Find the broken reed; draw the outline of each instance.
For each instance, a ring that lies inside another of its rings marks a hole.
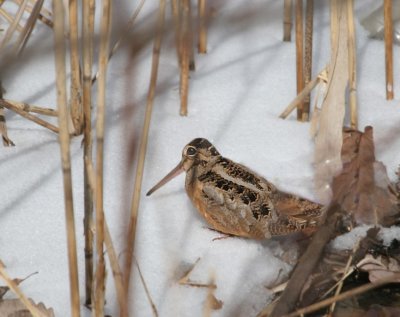
[[[386,79],[386,96],[387,100],[391,100],[394,98],[393,75],[393,32],[392,9],[392,0],[384,0],[384,31],[385,53],[385,57]]]
[[[59,138],[61,154],[64,188],[65,210],[66,220],[69,270],[71,307],[71,315],[74,317],[80,317],[80,303],[76,245],[75,226],[73,205],[72,180],[70,154],[70,139],[68,125],[67,95],[65,86],[66,80],[66,64],[65,66],[66,51],[64,39],[65,30],[64,29],[64,12],[63,5],[61,0],[53,0],[54,21],[55,53],[56,73],[57,99],[59,123],[59,130],[60,128]]]
[[[295,14],[296,18],[295,22],[296,44],[296,71],[297,91],[297,95],[304,89],[304,67],[303,38],[303,0],[296,0],[295,5]],[[297,119],[302,122],[304,103],[299,103],[297,109]]]

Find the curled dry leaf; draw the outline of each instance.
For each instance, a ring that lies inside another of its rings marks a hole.
[[[367,254],[356,266],[361,270],[369,273],[369,280],[373,283],[378,281],[384,279],[392,277],[393,281],[400,282],[400,263],[393,258],[380,255],[374,258],[371,254]]]
[[[393,185],[391,184],[387,175],[385,166],[380,162],[375,161],[373,134],[373,127],[366,127],[364,133],[355,130],[347,129],[344,130],[343,143],[341,155],[343,164],[343,168],[341,173],[335,177],[332,183],[333,196],[333,200],[341,204],[342,208],[353,215],[354,221],[358,224],[377,224],[388,225],[392,224],[395,216],[399,214],[398,200]]]

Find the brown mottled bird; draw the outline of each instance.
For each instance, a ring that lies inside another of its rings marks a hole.
[[[180,173],[186,171],[185,189],[194,205],[207,222],[215,229],[226,234],[256,239],[264,239],[276,235],[284,235],[315,227],[320,223],[323,212],[323,206],[294,195],[280,191],[272,184],[248,168],[222,156],[208,140],[203,138],[196,138],[184,147],[181,162],[146,194],[148,196]]]

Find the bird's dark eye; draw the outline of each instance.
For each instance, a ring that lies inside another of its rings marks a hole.
[[[192,147],[188,147],[186,151],[186,155],[190,156],[194,156],[197,152],[196,148]]]

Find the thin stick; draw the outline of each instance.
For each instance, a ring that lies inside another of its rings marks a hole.
[[[313,312],[323,308],[330,305],[335,302],[341,301],[345,299],[350,298],[355,296],[391,283],[396,283],[395,279],[393,276],[387,279],[383,279],[374,283],[370,283],[357,287],[345,292],[340,294],[311,305],[304,308],[299,309],[292,313],[282,316],[285,317],[294,317],[299,316]]]
[[[25,111],[20,109],[20,107],[14,105],[7,102],[8,101],[2,100],[0,98],[0,106],[2,106],[10,110],[11,110],[25,118],[30,120],[52,131],[56,133],[59,133],[59,129],[55,126]]]
[[[66,89],[65,85],[66,81],[65,51],[64,34],[64,12],[62,0],[53,0],[54,24],[55,48],[56,75],[57,95],[57,100],[59,115],[59,123],[60,129],[59,138],[61,154],[64,189],[65,210],[67,234],[69,270],[70,287],[71,309],[71,315],[74,317],[80,317],[80,303],[76,245],[75,226],[73,204],[72,181],[70,154],[70,141],[68,125],[68,117]]]
[[[82,8],[82,23],[83,43],[82,47],[83,51],[83,86],[82,103],[84,119],[84,137],[83,141],[84,163],[84,225],[85,245],[84,249],[85,255],[85,305],[90,307],[92,303],[93,273],[93,233],[92,229],[93,225],[93,191],[89,184],[88,163],[92,163],[92,127],[91,118],[92,96],[91,92],[92,84],[92,68],[93,46],[94,11],[94,0],[83,1]]]
[[[307,97],[312,90],[319,82],[321,80],[320,77],[323,76],[324,72],[326,72],[326,68],[324,70],[320,72],[318,76],[317,76],[308,83],[304,88],[295,98],[286,108],[281,114],[279,117],[283,119],[286,119],[289,114]]]
[[[303,60],[303,0],[296,0],[296,10],[295,8],[296,16],[296,22],[295,26],[296,36],[296,65],[297,95],[304,89],[304,83]],[[297,104],[297,119],[301,122],[303,115],[303,110],[304,108],[302,103]]]
[[[349,39],[348,43],[349,59],[349,96],[350,118],[350,124],[351,128],[356,129],[358,128],[357,97],[356,69],[356,44],[355,35],[354,12],[354,0],[349,0],[347,3],[348,27],[348,35]]]
[[[30,35],[32,32],[39,16],[44,0],[40,0],[36,1],[28,19],[15,44],[14,45],[14,50],[18,56],[19,55],[20,55],[25,47]]]
[[[283,41],[290,42],[291,40],[292,20],[292,0],[284,0],[284,9],[283,26],[284,30]]]
[[[387,100],[391,100],[394,98],[393,85],[393,32],[392,9],[392,0],[384,0],[384,29],[385,51],[385,57],[386,79],[386,96]]]
[[[160,0],[158,15],[157,31],[154,43],[152,61],[151,77],[147,100],[144,123],[141,136],[137,167],[136,171],[130,217],[128,229],[127,244],[127,253],[124,271],[125,285],[125,296],[128,296],[129,290],[129,285],[131,273],[132,261],[134,252],[136,227],[139,203],[140,199],[144,165],[148,139],[149,129],[155,93],[156,84],[157,80],[160,51],[162,41],[165,16],[165,0]]]
[[[10,14],[0,7],[0,15],[1,15],[10,23],[11,23],[15,20],[14,19]],[[16,29],[18,32],[22,31],[23,27],[19,24],[16,25]]]
[[[79,60],[78,32],[78,7],[77,0],[69,0],[69,21],[70,59],[71,74],[70,89],[70,99],[71,115],[76,135],[81,134],[83,126],[83,112],[81,100],[81,78]]]
[[[121,32],[120,31],[120,36],[114,44],[109,54],[109,60],[110,60],[120,46],[123,40],[128,37],[129,33],[129,31],[132,27],[144,4],[146,0],[141,0],[141,1],[134,12],[129,20],[127,25],[125,29]],[[96,73],[92,80],[92,84],[97,80],[98,76],[98,72],[96,72]]]
[[[305,28],[305,36],[304,59],[304,82],[306,86],[310,82],[312,73],[312,62],[313,40],[313,12],[314,0],[306,0],[306,14],[305,21],[306,19]],[[308,94],[304,101],[303,106],[302,121],[308,121],[310,114],[310,94]]]
[[[4,47],[11,38],[14,32],[19,24],[20,19],[21,21],[22,14],[23,14],[28,1],[26,0],[24,0],[19,7],[16,15],[9,27],[7,29],[6,33],[3,38],[3,39],[0,44],[0,50]]]
[[[198,8],[199,24],[199,28],[198,35],[199,33],[198,46],[198,52],[204,54],[207,52],[207,26],[206,5],[206,0],[198,0]]]
[[[137,261],[135,257],[135,260],[139,274],[141,281],[145,290],[145,292],[151,306],[153,314],[153,316],[158,317],[158,312],[156,307],[152,299],[146,283],[145,281],[142,273],[138,262]]]
[[[190,31],[189,4],[189,0],[182,0],[181,5],[181,12],[180,35],[181,58],[180,81],[180,103],[181,101],[180,110],[180,115],[185,116],[187,115],[189,80],[190,49]]]
[[[102,5],[102,13],[100,34],[99,65],[98,90],[97,103],[96,134],[96,200],[96,249],[98,261],[97,261],[95,278],[96,284],[95,291],[94,316],[104,316],[104,311],[105,274],[105,266],[103,249],[104,239],[104,212],[103,197],[104,149],[104,130],[105,114],[106,92],[106,76],[108,61],[108,55],[110,35],[111,25],[111,4],[110,0],[103,0]]]
[[[3,265],[1,261],[0,262],[0,275],[3,279],[8,287],[17,295],[19,299],[25,306],[34,317],[44,317],[44,316],[40,310],[35,306],[29,300],[23,293],[20,289],[16,282],[12,279],[9,276],[5,270]]]
[[[45,108],[33,105],[31,105],[27,103],[15,101],[14,100],[4,99],[5,101],[19,109],[26,112],[30,112],[37,113],[43,115],[58,117],[58,111],[54,109],[50,108]]]

